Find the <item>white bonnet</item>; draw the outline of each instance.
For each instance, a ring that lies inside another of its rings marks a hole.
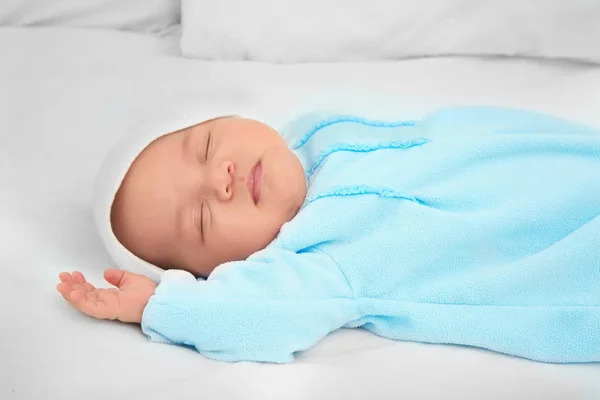
[[[210,112],[202,111],[199,106],[197,111],[181,111],[154,116],[137,125],[114,145],[105,158],[96,177],[93,198],[93,210],[95,222],[101,239],[116,267],[135,273],[144,275],[158,283],[164,270],[137,257],[123,246],[117,239],[111,227],[110,216],[113,201],[123,179],[134,160],[150,143],[162,136],[220,116],[235,115],[240,115],[231,109],[224,108],[217,111],[211,108]]]

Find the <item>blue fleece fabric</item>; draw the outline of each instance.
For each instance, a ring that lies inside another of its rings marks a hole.
[[[481,107],[461,107],[438,110],[417,121],[390,122],[368,121],[354,116],[308,115],[290,124],[284,132],[304,167],[308,182],[307,200],[297,216],[283,227],[279,236],[266,248],[244,261],[220,265],[205,282],[184,271],[167,271],[143,314],[142,329],[153,341],[192,346],[208,358],[229,361],[249,360],[282,363],[293,361],[294,353],[310,348],[329,333],[341,327],[359,327],[388,338],[409,341],[467,345],[546,362],[600,362],[600,130],[531,112]]]

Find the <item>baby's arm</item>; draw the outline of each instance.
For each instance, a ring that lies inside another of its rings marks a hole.
[[[308,253],[298,254],[284,250],[271,248],[256,254],[245,261],[225,264],[216,269],[206,281],[196,281],[191,274],[181,271],[168,271],[163,275],[161,283],[145,309],[142,321],[142,330],[154,341],[193,346],[201,353],[210,358],[226,361],[238,361],[291,362],[295,352],[310,348],[329,333],[357,318],[356,304],[346,280],[336,265],[322,253]]]
[[[142,323],[142,329],[152,341],[192,346],[207,357],[225,361],[240,361],[291,362],[295,352],[310,348],[329,333],[358,318],[358,314],[351,290],[345,278],[333,261],[321,253],[306,253],[298,254],[279,249],[269,249],[256,254],[245,261],[225,264],[214,270],[207,281],[197,280],[188,272],[173,270],[164,272],[159,286],[146,277],[114,269],[106,270],[105,279],[119,289],[96,289],[79,273],[62,273],[57,288],[69,303],[84,313],[96,318]]]

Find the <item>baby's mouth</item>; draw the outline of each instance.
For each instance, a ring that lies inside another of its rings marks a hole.
[[[261,193],[262,181],[262,165],[259,159],[257,164],[252,167],[249,172],[247,183],[248,190],[256,206],[259,202]]]

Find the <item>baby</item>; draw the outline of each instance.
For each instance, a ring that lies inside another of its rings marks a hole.
[[[208,358],[227,361],[291,362],[296,352],[310,348],[333,330],[359,327],[391,339],[472,346],[546,362],[600,362],[600,130],[532,112],[482,107],[458,107],[438,110],[417,121],[384,122],[346,115],[307,114],[278,132],[257,120],[226,116],[192,123],[193,118],[181,123],[183,129],[168,134],[160,125],[141,129],[118,144],[101,169],[97,183],[96,218],[105,245],[120,269],[106,269],[104,278],[117,288],[97,289],[78,272],[60,274],[57,289],[72,306],[93,317],[141,324],[142,330],[153,341],[191,346]]]

